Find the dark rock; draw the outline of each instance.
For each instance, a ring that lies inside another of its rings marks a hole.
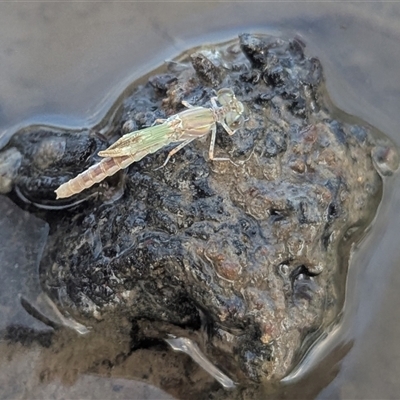
[[[231,137],[219,126],[215,156],[231,157],[236,166],[228,162],[212,162],[205,157],[209,148],[205,142],[196,141],[182,149],[165,168],[155,171],[164,161],[170,147],[144,158],[120,174],[71,199],[71,204],[92,194],[86,202],[61,211],[35,211],[51,225],[51,233],[41,265],[43,287],[62,308],[81,319],[106,319],[108,315],[129,317],[136,330],[132,337],[144,339],[148,333],[140,329],[143,320],[153,324],[152,339],[160,339],[177,327],[183,335],[195,332],[203,338],[199,345],[212,362],[227,368],[226,372],[235,380],[278,380],[285,376],[306,349],[300,345],[312,332],[321,331],[335,320],[343,304],[344,271],[351,244],[361,235],[373,217],[380,199],[382,182],[370,154],[376,143],[369,127],[333,119],[324,90],[320,61],[304,55],[304,45],[298,40],[287,41],[267,36],[246,34],[240,37],[241,51],[232,52],[231,44],[222,46],[218,51],[219,63],[197,53],[190,58],[194,66],[153,77],[124,101],[113,124],[113,136],[128,120],[142,128],[182,110],[181,100],[208,108],[214,87],[230,87],[245,105],[247,120],[243,129]],[[54,191],[58,185],[96,161],[96,152],[107,144],[89,132],[73,133],[32,128],[29,132],[15,135],[6,149],[15,148],[22,155],[21,167],[14,163],[8,178],[29,199],[55,206]],[[394,156],[383,150],[376,155],[377,161],[395,160]],[[116,201],[110,194],[114,187],[125,188]],[[397,163],[390,161],[391,168],[397,168]]]

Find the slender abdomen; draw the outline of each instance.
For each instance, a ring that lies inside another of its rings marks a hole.
[[[109,157],[105,158],[98,163],[92,166],[74,178],[63,184],[55,191],[57,199],[69,197],[82,191],[105,179],[105,178],[113,175],[121,169],[125,168],[135,161],[130,156],[124,156],[120,157]]]

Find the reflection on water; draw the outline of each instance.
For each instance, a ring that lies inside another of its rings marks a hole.
[[[1,241],[0,254],[2,279],[0,283],[0,300],[2,315],[0,322],[0,331],[4,335],[14,334],[18,333],[21,337],[29,335],[30,331],[41,332],[45,336],[50,331],[49,327],[27,314],[21,304],[20,299],[21,295],[34,299],[40,293],[39,270],[39,264],[48,234],[48,225],[44,222],[26,212],[22,211],[8,199],[0,196],[0,211]]]
[[[400,99],[400,83],[397,78],[400,53],[399,45],[400,29],[397,24],[400,8],[397,4],[332,5],[328,4],[284,4],[172,3],[162,8],[148,3],[130,4],[82,3],[4,4],[0,5],[0,33],[4,39],[0,45],[2,69],[0,80],[0,127],[3,131],[1,146],[17,128],[34,122],[82,127],[98,122],[128,84],[148,70],[188,48],[209,40],[221,42],[244,30],[265,31],[278,30],[290,36],[299,35],[306,42],[310,53],[321,58],[330,94],[339,107],[366,120],[388,134],[400,145],[398,106]],[[108,334],[115,338],[116,332],[102,332],[98,339],[90,342],[73,332],[52,332],[49,327],[24,311],[19,300],[19,293],[34,303],[39,295],[36,268],[49,229],[42,222],[16,209],[2,197],[1,227],[10,241],[4,242],[1,254],[3,278],[0,327],[7,334],[18,335],[19,343],[12,345],[1,343],[2,372],[0,376],[0,398],[50,397],[55,398],[171,398],[151,386],[124,378],[147,379],[152,374],[152,382],[163,386],[178,397],[191,392],[192,384],[200,384],[205,392],[215,385],[197,366],[166,350],[159,353],[159,365],[175,365],[178,372],[169,382],[163,382],[148,362],[151,351],[145,350],[133,359],[128,353],[129,343],[121,341],[118,348],[110,349],[110,365],[96,365],[96,361],[106,359],[105,351]],[[353,254],[348,280],[348,291],[341,329],[306,360],[307,367],[279,397],[286,398],[316,397],[331,398],[395,397],[399,394],[400,348],[397,342],[400,332],[397,314],[399,303],[397,288],[400,281],[398,239],[400,190],[399,178],[391,177],[372,231]],[[66,341],[74,343],[75,353],[62,347]],[[95,364],[91,375],[79,375]],[[117,368],[111,368],[116,361],[115,354],[120,356]],[[105,371],[115,379],[104,378]]]

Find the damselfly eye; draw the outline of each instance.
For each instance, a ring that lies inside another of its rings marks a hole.
[[[239,114],[235,111],[230,111],[232,112],[228,112],[225,117],[225,121],[226,123],[231,129],[236,130],[242,127],[244,123],[245,119],[244,119],[243,115]]]
[[[231,128],[235,130],[237,130],[241,128],[244,125],[245,119],[242,115],[236,119],[231,125]]]
[[[220,89],[217,93],[217,97],[219,102],[222,106],[229,106],[232,102],[235,97],[234,92],[230,89],[226,88],[222,88],[224,89]]]

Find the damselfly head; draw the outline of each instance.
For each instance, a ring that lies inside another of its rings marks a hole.
[[[225,114],[224,119],[226,123],[232,130],[236,130],[242,127],[245,120],[244,117],[244,107],[243,103],[238,100],[232,90],[228,88],[224,88],[217,91],[217,96],[219,103],[223,106],[225,110]]]

